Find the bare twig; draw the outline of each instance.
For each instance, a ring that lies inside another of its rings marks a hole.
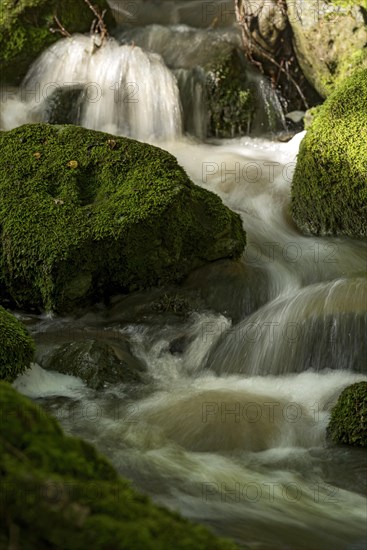
[[[241,16],[239,6],[238,0],[234,0],[236,17],[238,24],[240,25],[245,49],[250,62],[258,67],[264,75],[264,70],[261,62],[255,60],[253,56],[254,46],[251,31],[249,27],[249,22],[254,14],[247,16]],[[291,74],[288,63],[285,63],[286,68],[283,67],[284,61],[278,63],[263,46],[256,41],[256,48],[261,54],[261,56],[275,66],[279,70],[277,80],[279,80],[280,73],[285,74],[288,79],[293,85],[297,91],[306,109],[310,108],[309,107],[307,100],[300,87]],[[283,10],[282,1],[280,5]]]
[[[50,31],[53,33],[59,33],[66,37],[71,37],[71,35],[64,27],[56,15],[54,15],[54,19],[56,23],[58,26],[58,28],[50,28]]]
[[[84,0],[95,16],[95,19],[92,24],[91,29],[91,35],[98,35],[99,43],[95,43],[95,47],[99,48],[103,44],[104,40],[108,37],[107,27],[104,21],[105,13],[106,15],[106,9],[101,13],[93,6],[89,0]]]

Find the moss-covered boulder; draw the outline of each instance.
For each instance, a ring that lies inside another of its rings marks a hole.
[[[367,42],[366,10],[367,4],[365,0],[336,0],[332,1],[324,0],[287,0],[288,15],[294,35],[294,45],[297,58],[305,76],[322,97],[326,97],[347,77],[351,75],[356,69],[367,68],[367,50],[365,46]]]
[[[358,72],[343,83],[318,110],[301,144],[292,186],[292,212],[295,222],[302,231],[319,235],[348,235],[352,237],[366,237],[367,231],[367,70]]]
[[[94,16],[84,0],[1,0],[0,15],[0,81],[10,83],[18,83],[25,74],[33,60],[46,48],[60,37],[60,33],[51,33],[50,28],[57,28],[54,18],[55,14],[69,33],[78,32],[89,32]],[[93,0],[92,4],[98,7],[101,11],[108,8],[107,0]],[[111,29],[113,18],[107,15],[106,22]]]
[[[341,394],[335,406],[332,411],[330,422],[328,428],[328,436],[336,443],[342,443],[357,446],[367,447],[367,381],[356,383],[346,388]]]
[[[21,374],[29,367],[34,355],[34,344],[22,323],[0,306],[0,380],[12,381],[20,374]]]
[[[0,529],[4,548],[12,544],[16,532],[17,547],[23,550],[36,550],[56,549],[81,550],[90,547],[96,550],[109,549],[159,549],[163,550],[196,548],[204,550],[208,548],[228,550],[236,548],[234,544],[217,538],[203,527],[191,524],[177,514],[153,505],[147,497],[137,494],[126,481],[119,477],[110,464],[90,445],[81,440],[65,436],[57,422],[40,408],[19,394],[9,384],[1,382],[0,387],[1,412],[5,417],[0,426],[0,466],[2,477],[2,490],[0,496]]]
[[[27,125],[0,134],[0,273],[8,294],[21,307],[33,306],[58,311],[70,309],[77,304],[116,292],[126,292],[167,282],[178,281],[193,268],[223,257],[238,257],[244,249],[245,239],[240,217],[224,206],[219,197],[193,184],[172,155],[158,148],[132,140],[78,127],[37,124]]]

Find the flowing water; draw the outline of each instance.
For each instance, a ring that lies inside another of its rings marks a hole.
[[[72,117],[84,126],[151,141],[175,155],[194,182],[219,194],[227,205],[241,215],[249,244],[240,262],[221,261],[193,272],[179,287],[146,291],[114,298],[109,306],[98,304],[69,318],[16,314],[26,322],[37,343],[37,364],[14,383],[19,390],[40,402],[59,419],[67,431],[87,438],[109,457],[118,470],[156,501],[235,540],[244,547],[258,549],[357,549],[366,547],[366,453],[362,450],[333,445],[327,440],[326,429],[331,409],[342,389],[356,381],[366,380],[364,335],[367,321],[366,245],[346,238],[326,239],[302,236],[294,226],[289,215],[290,185],[302,133],[287,143],[256,137],[205,141],[205,105],[190,71],[200,75],[200,58],[208,55],[215,42],[235,40],[233,28],[214,29],[207,44],[204,31],[181,25],[205,26],[197,13],[183,10],[183,3],[171,1],[159,20],[156,11],[162,2],[152,3],[132,28],[119,30],[117,38],[93,53],[91,39],[79,36],[56,43],[32,67],[21,91],[8,94],[0,109],[3,130],[31,120],[46,120],[53,108],[42,92],[51,82],[54,90],[69,86],[79,97]],[[92,340],[110,344],[122,355],[127,341],[132,355],[146,368],[142,383],[108,384],[94,391],[78,378],[43,368],[51,351],[66,343]],[[179,316],[169,309],[159,311],[149,306],[166,295],[177,295],[191,306]],[[183,135],[184,121],[191,107],[192,135]],[[138,102],[116,100],[116,83],[119,95],[137,93]],[[40,87],[40,98],[28,94]],[[225,2],[217,2],[211,7],[220,10]],[[175,36],[179,47],[171,43]]]

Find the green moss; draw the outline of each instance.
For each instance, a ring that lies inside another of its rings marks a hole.
[[[339,87],[318,110],[317,114],[301,144],[292,186],[292,213],[295,221],[302,231],[319,235],[348,235],[354,237],[363,237],[367,235],[367,109],[367,70],[358,72]]]
[[[317,2],[302,2],[302,9],[298,10],[296,0],[291,0],[287,3],[290,20],[294,34],[294,40],[296,55],[305,76],[322,97],[328,97],[342,82],[346,78],[352,75],[355,70],[363,68],[367,69],[367,27],[365,23],[367,17],[365,0],[359,1],[347,0],[333,1],[334,8],[325,0]],[[315,8],[318,12],[315,18]]]
[[[165,294],[154,302],[151,303],[151,309],[158,313],[165,313],[169,312],[181,316],[186,316],[190,315],[193,311],[189,301],[184,297],[177,294]]]
[[[355,7],[356,5],[367,9],[367,0],[330,0],[330,3],[334,5],[346,8],[349,7]]]
[[[193,268],[223,257],[238,257],[244,249],[245,239],[240,217],[225,207],[218,196],[194,185],[172,155],[158,148],[129,139],[72,126],[52,126],[45,123],[25,126],[0,134],[0,272],[9,295],[22,307],[34,306],[57,311],[67,309],[89,297],[96,299],[105,294],[133,290],[182,279]]]
[[[126,481],[119,477],[111,465],[88,444],[78,439],[65,436],[56,421],[45,413],[42,409],[20,395],[8,384],[0,382],[0,397],[2,420],[0,430],[0,466],[2,477],[2,489],[0,495],[0,531],[7,548],[16,532],[18,546],[24,550],[41,550],[56,549],[81,550],[90,547],[96,550],[115,549],[170,550],[174,548],[185,550],[192,548],[199,549],[230,550],[236,548],[233,543],[218,539],[203,527],[191,524],[177,514],[153,505],[147,497],[137,494]]]
[[[12,83],[18,83],[25,74],[33,60],[46,48],[62,36],[58,33],[51,34],[50,27],[57,27],[53,15],[57,16],[69,33],[80,32],[89,32],[94,15],[83,0],[16,0],[1,0],[0,19],[0,78],[3,82]],[[98,0],[92,4],[99,6],[100,11],[108,7],[106,0]],[[112,25],[112,17],[108,15],[106,21],[110,29]]]
[[[12,381],[20,374],[21,374],[29,367],[34,355],[34,344],[31,338],[28,334],[25,328],[16,318],[0,306],[0,380]]]
[[[352,75],[357,71],[367,68],[367,48],[366,47],[350,52],[340,58],[339,62],[337,63],[333,72],[323,76],[322,81],[322,85],[324,88],[326,95],[330,94],[342,84],[344,80]]]
[[[205,68],[208,72],[207,77],[208,125],[208,135],[223,138],[229,138],[247,133],[250,124],[254,109],[254,99],[246,81],[246,68],[243,64],[239,53],[234,49],[229,56],[227,55],[210,66]]]
[[[328,428],[328,436],[336,443],[341,443],[358,446],[367,447],[367,382],[359,382],[348,387],[343,391],[339,398],[337,403],[332,411],[330,422]]]

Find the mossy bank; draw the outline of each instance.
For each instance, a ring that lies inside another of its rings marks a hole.
[[[329,437],[336,443],[340,443],[358,446],[367,447],[367,382],[359,382],[348,387],[342,392],[335,406],[332,411],[328,432]]]
[[[192,269],[219,258],[237,258],[243,252],[245,237],[240,217],[225,207],[218,196],[193,184],[172,155],[158,148],[132,140],[72,126],[58,126],[36,124],[23,126],[0,135],[0,271],[6,291],[18,306],[57,311],[69,310],[77,305],[119,292],[124,292],[180,280]]]
[[[81,440],[64,435],[57,422],[41,408],[17,393],[8,383],[0,382],[0,400],[6,421],[0,423],[0,465],[3,483],[0,498],[0,548],[9,548],[17,539],[17,547],[23,550],[38,550],[55,549],[84,550],[89,547],[97,550],[108,549],[157,549],[164,550],[193,548],[197,549],[234,550],[235,544],[217,538],[203,527],[191,524],[177,514],[153,505],[147,497],[137,494],[126,481],[119,477],[111,465],[88,444]]]
[[[318,235],[346,235],[359,238],[367,236],[367,109],[367,69],[356,73],[342,84],[317,111],[315,118],[311,123],[307,133],[301,144],[292,186],[292,212],[295,222],[302,231]]]
[[[12,381],[20,374],[21,374],[29,367],[34,355],[34,344],[22,323],[17,320],[14,316],[7,312],[4,308],[0,307],[0,380]]]
[[[0,81],[12,84],[17,84],[25,74],[30,65],[41,52],[60,37],[59,33],[51,33],[50,28],[57,27],[54,18],[55,14],[69,33],[78,32],[89,32],[94,16],[84,0],[1,0],[0,15]],[[106,0],[96,0],[91,3],[101,10],[109,8]],[[112,16],[108,14],[106,20],[110,29],[113,24]]]

